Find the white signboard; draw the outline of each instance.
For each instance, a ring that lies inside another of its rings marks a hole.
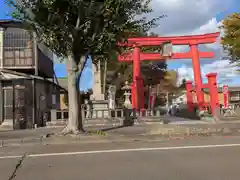
[[[54,93],[52,96],[52,104],[55,105],[56,105],[56,95]]]
[[[224,85],[223,88],[223,92],[224,94],[228,94],[228,86]]]

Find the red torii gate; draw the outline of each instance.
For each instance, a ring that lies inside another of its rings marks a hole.
[[[210,107],[211,109],[212,114],[215,115],[217,107],[218,109],[219,107],[218,89],[216,82],[217,82],[216,77],[217,77],[217,73],[208,73],[206,76],[208,80],[208,83],[204,84],[202,84],[202,90],[204,89],[208,89],[209,93],[210,99],[209,103],[207,103],[201,104],[205,107]],[[196,91],[192,84],[192,81],[187,81],[186,84],[186,92],[188,108],[191,113],[194,109],[193,96],[193,91]]]
[[[177,59],[192,59],[192,61],[196,91],[198,104],[199,108],[202,109],[204,104],[204,95],[202,91],[202,82],[200,62],[200,58],[214,58],[214,52],[199,52],[197,46],[200,44],[208,44],[216,42],[217,38],[220,34],[218,31],[217,33],[213,33],[200,35],[184,36],[162,37],[143,37],[129,38],[127,43],[119,43],[120,47],[121,46],[133,47],[133,52],[125,53],[118,56],[118,60],[121,62],[128,62],[133,61],[133,73],[132,96],[132,103],[134,108],[138,110],[144,108],[143,105],[144,94],[143,93],[143,83],[140,72],[140,65],[141,61],[148,60],[156,60]],[[165,42],[169,42],[173,45],[190,45],[190,51],[182,53],[172,53],[169,57],[163,56],[159,53],[142,53],[140,49],[143,46],[160,46]]]

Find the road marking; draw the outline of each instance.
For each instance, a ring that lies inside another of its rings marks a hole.
[[[75,155],[90,154],[95,154],[108,153],[127,152],[147,151],[152,151],[169,150],[188,149],[192,149],[209,148],[228,147],[239,147],[240,145],[240,144],[222,144],[218,145],[209,145],[191,146],[185,146],[169,147],[165,147],[149,148],[145,148],[127,149],[116,149],[108,150],[90,151],[86,151],[72,152],[56,153],[52,153],[34,154],[29,154],[25,156],[29,158],[40,157],[59,156]],[[23,156],[0,156],[0,159],[11,159],[20,158]]]
[[[18,155],[20,156],[0,156],[0,159],[12,159],[21,158],[23,156]]]

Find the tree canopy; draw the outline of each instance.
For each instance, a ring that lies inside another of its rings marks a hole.
[[[185,89],[186,83],[186,79],[183,79],[179,87],[181,89]]]
[[[80,60],[76,57],[89,53],[92,55],[104,55],[108,56],[112,50],[118,49],[117,44],[118,41],[124,40],[135,33],[141,32],[145,32],[156,25],[156,22],[159,17],[149,20],[148,21],[144,15],[142,18],[135,18],[141,15],[150,13],[152,10],[149,6],[150,0],[107,0],[103,1],[95,0],[48,0],[42,1],[38,0],[32,1],[21,1],[21,3],[15,2],[15,0],[6,0],[17,10],[13,13],[14,18],[18,19],[26,23],[37,32],[42,41],[47,44],[50,49],[59,56],[67,56],[69,52],[74,53],[75,59],[76,61]]]
[[[13,14],[14,18],[19,20],[26,24],[38,34],[38,38],[42,41],[58,56],[67,57],[68,79],[69,114],[68,125],[63,132],[69,133],[83,131],[80,107],[79,91],[78,93],[79,86],[78,84],[81,74],[86,62],[85,56],[91,54],[95,61],[110,59],[110,56],[117,51],[121,50],[117,45],[119,41],[123,41],[137,33],[146,32],[153,27],[157,25],[157,20],[162,17],[162,16],[147,20],[146,15],[152,12],[152,10],[149,5],[152,0],[106,0],[102,1],[96,0],[17,0],[5,0],[17,10]]]
[[[231,62],[235,62],[240,60],[240,13],[233,13],[225,19],[224,19],[222,27],[221,27],[224,31],[223,37],[221,38],[221,42],[225,50],[227,50]]]

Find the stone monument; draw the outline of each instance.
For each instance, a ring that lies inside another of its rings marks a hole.
[[[90,98],[92,106],[93,111],[92,112],[92,118],[97,118],[95,117],[104,118],[109,117],[108,108],[109,103],[108,100],[105,100],[104,95],[102,92],[101,83],[101,76],[100,61],[97,65],[93,64],[92,65],[93,75],[94,79],[93,88],[93,93]]]
[[[93,78],[94,78],[93,83],[94,81],[93,86],[93,94],[91,96],[91,100],[104,100],[105,98],[104,99],[104,94],[102,93],[101,82],[101,78],[100,63],[96,64],[98,65],[92,64]]]
[[[108,95],[109,105],[109,109],[115,109],[115,98],[116,90],[116,86],[112,85],[110,85],[108,89]]]

